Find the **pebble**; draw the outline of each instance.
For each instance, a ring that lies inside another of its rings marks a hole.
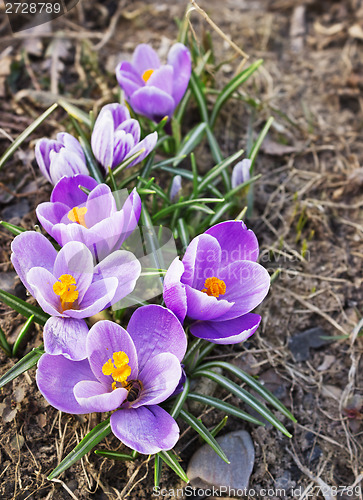
[[[255,453],[253,443],[249,433],[243,430],[238,430],[217,438],[217,441],[222,448],[229,460],[230,464],[225,463],[213,450],[207,443],[194,453],[188,465],[187,474],[192,486],[196,488],[205,488],[213,486],[216,488],[223,486],[235,489],[241,489],[248,488],[249,479],[253,469],[255,457]]]
[[[8,206],[2,210],[2,216],[3,220],[14,223],[16,223],[11,221],[17,220],[17,221],[30,212],[30,206],[27,200],[24,198],[19,201],[18,203],[12,204]]]
[[[288,345],[291,352],[296,362],[305,361],[310,359],[310,347],[315,349],[323,346],[331,342],[331,340],[324,339],[320,338],[327,335],[325,331],[320,327],[315,327],[296,334],[289,340]]]
[[[9,293],[15,294],[16,281],[17,273],[15,272],[1,272],[0,275],[0,289],[5,291]]]

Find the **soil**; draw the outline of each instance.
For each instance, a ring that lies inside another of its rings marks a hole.
[[[295,426],[280,417],[294,437],[290,440],[273,428],[257,428],[230,417],[223,432],[243,428],[251,432],[257,454],[250,482],[250,489],[301,488],[299,498],[330,499],[326,487],[359,486],[362,476],[362,382],[358,377],[362,370],[362,337],[358,335],[362,322],[363,98],[363,5],[361,0],[224,0],[200,0],[200,4],[221,30],[250,56],[250,60],[265,59],[262,68],[243,86],[238,98],[228,103],[216,125],[216,134],[225,157],[246,146],[249,136],[256,137],[270,115],[276,118],[258,156],[255,170],[263,175],[254,188],[254,210],[245,223],[256,232],[260,245],[260,261],[271,272],[281,270],[260,310],[262,325],[248,343],[217,347],[210,357],[230,361],[260,378],[293,412],[298,422]],[[0,27],[0,152],[62,94],[87,111],[117,99],[118,86],[113,73],[117,61],[129,58],[138,42],[152,43],[163,58],[178,34],[175,19],[182,19],[188,2],[91,0],[79,3],[70,13],[29,33],[12,34],[4,14]],[[46,480],[47,475],[74,446],[98,421],[99,415],[78,417],[62,414],[48,405],[37,389],[33,370],[0,390],[1,413],[0,424],[0,499],[152,499],[153,461],[144,457],[125,463],[103,459],[91,453],[64,473],[56,483]],[[37,222],[35,209],[38,203],[48,200],[52,188],[41,176],[34,161],[34,141],[43,136],[52,137],[70,127],[65,112],[58,110],[41,125],[6,164],[0,174],[0,214],[3,219],[31,230]],[[207,43],[206,31],[210,31],[216,63],[227,61],[218,72],[211,74],[220,89],[236,71],[242,57],[195,11],[189,16],[199,44]],[[14,277],[10,259],[11,234],[1,228],[0,239],[1,262],[0,267],[1,288],[6,281],[9,290],[25,299],[25,290]],[[310,349],[307,359],[299,361],[299,348],[293,353],[292,336],[318,326],[330,340]],[[25,320],[0,303],[0,325],[12,343]],[[184,468],[200,443],[181,421],[182,438],[176,448]],[[35,326],[18,354],[19,358],[41,342],[41,329]],[[170,489],[184,486],[176,476],[164,467],[161,486]],[[198,163],[208,170],[213,164],[206,145],[199,148]],[[202,420],[209,428],[221,421],[221,412],[203,412]],[[116,438],[108,437],[98,448],[124,450]],[[5,373],[16,361],[0,352],[1,373]],[[362,499],[362,494],[350,495],[341,489],[338,498]],[[199,118],[191,113],[190,124]]]

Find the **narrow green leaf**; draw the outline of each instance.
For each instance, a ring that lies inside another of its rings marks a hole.
[[[155,488],[158,488],[160,483],[161,478],[162,464],[162,460],[158,453],[155,455],[154,466],[154,484]]]
[[[250,406],[290,439],[292,436],[283,425],[260,401],[245,390],[223,376],[206,369],[199,368],[193,375],[193,377],[199,377],[203,376],[211,379],[226,389],[231,393],[238,397],[248,405]]]
[[[200,199],[182,201],[169,206],[170,207],[166,207],[155,214],[154,215],[152,219],[155,221],[160,218],[165,216],[173,212],[178,208],[186,207],[191,205],[195,205],[198,203],[220,203],[224,202],[224,199],[212,198],[198,198]]]
[[[278,268],[278,270],[277,268],[271,276],[270,279],[270,284],[273,284],[277,278],[278,278],[281,273],[282,269],[280,268]],[[347,336],[343,336],[344,339]]]
[[[271,117],[270,117],[261,131],[251,150],[249,156],[250,161],[251,159],[251,163],[250,172],[252,173],[255,160],[263,141],[265,138],[275,118]]]
[[[181,144],[179,151],[177,152],[177,156],[180,157],[186,156],[191,153],[204,137],[206,128],[206,123],[200,123],[192,129],[185,137]],[[174,168],[181,162],[181,158],[176,158],[173,163]]]
[[[221,108],[224,104],[231,96],[235,90],[251,76],[259,67],[263,63],[263,59],[259,59],[233,78],[222,90],[219,94],[211,114],[210,123],[211,128],[213,128],[217,117]]]
[[[92,120],[89,114],[88,114],[80,109],[74,105],[63,99],[59,99],[58,102],[59,104],[68,114],[70,116],[79,122],[84,124],[85,125],[90,129],[92,128]]]
[[[261,175],[263,174],[259,174],[251,178],[240,184],[233,189],[231,189],[227,194],[226,192],[225,198],[226,200],[230,198],[235,196],[237,193],[239,191],[253,183],[263,176]]]
[[[209,123],[209,119],[207,105],[203,85],[201,81],[194,71],[192,71],[190,82],[190,86],[197,102],[198,107],[200,112],[201,120],[206,123]]]
[[[189,393],[187,397],[189,399],[206,405],[211,406],[236,417],[247,421],[254,424],[263,426],[266,425],[251,415],[228,403],[216,398],[196,393]]]
[[[224,158],[221,151],[218,143],[209,125],[208,124],[206,131],[208,140],[213,158],[217,164],[222,162]],[[221,174],[224,185],[225,191],[228,192],[231,188],[231,179],[229,174],[226,170],[222,170]]]
[[[241,149],[232,155],[225,159],[220,163],[215,166],[203,177],[201,182],[199,186],[198,192],[200,192],[210,184],[210,182],[221,174],[227,167],[233,163],[243,154],[244,150]]]
[[[0,346],[6,354],[6,355],[10,357],[12,354],[11,348],[8,342],[7,341],[6,336],[4,332],[0,326]]]
[[[147,243],[147,247],[150,252],[150,256],[153,261],[154,267],[156,269],[165,269],[165,264],[163,259],[162,254],[159,250],[159,246],[158,242],[150,216],[148,212],[144,203],[142,203],[142,207],[140,219],[142,226],[147,227],[145,232],[141,226],[141,228],[143,235]],[[163,280],[160,276],[160,282],[163,287]]]
[[[175,455],[170,451],[163,450],[157,453],[158,458],[159,457],[185,482],[189,483],[189,480],[184,471],[180,465]]]
[[[209,227],[214,225],[221,221],[222,217],[225,213],[227,213],[234,207],[235,203],[236,202],[232,201],[219,206],[215,213],[210,219],[207,226]]]
[[[4,228],[8,230],[15,235],[18,235],[26,231],[27,230],[23,228],[12,224],[4,221],[0,221],[0,223]]]
[[[114,177],[113,172],[110,166],[108,168],[108,174],[107,178],[109,179],[109,183],[112,191],[115,192],[118,190],[117,187],[117,185]]]
[[[184,219],[180,217],[177,221],[177,226],[179,237],[181,241],[184,250],[186,249],[189,244],[190,240],[190,237],[188,227]]]
[[[180,417],[202,437],[202,439],[206,441],[218,455],[223,460],[228,464],[230,463],[227,457],[220,446],[215,439],[201,421],[185,410],[181,409],[180,412]]]
[[[155,156],[155,149],[154,151],[150,153],[146,160],[142,170],[141,173],[137,172],[135,177],[133,175],[129,177],[133,177],[135,178],[134,179],[138,179],[138,182],[136,186],[137,188],[141,187],[142,183],[141,181],[147,178],[148,178],[152,168]],[[171,164],[174,159],[173,157],[171,160],[170,158],[170,162]],[[122,184],[125,182],[124,180]],[[126,179],[127,180],[130,178]]]
[[[162,199],[167,203],[170,204],[170,200],[168,197],[160,187],[152,182],[151,185],[151,189]],[[141,177],[139,179],[141,186],[142,184],[147,185],[147,181]],[[146,187],[142,188],[145,189],[145,188]]]
[[[0,159],[0,170],[8,160],[27,138],[36,130],[43,121],[47,119],[54,110],[59,106],[56,102],[51,106],[30,125],[26,128],[8,148]]]
[[[190,382],[188,378],[187,376],[184,383],[183,391],[177,396],[170,413],[172,417],[176,419],[178,417],[181,410],[188,395],[190,386]]]
[[[221,421],[221,422],[214,427],[210,432],[213,437],[216,437],[217,435],[223,428],[226,425],[228,418],[227,414]]]
[[[206,341],[202,346],[199,353],[195,366],[198,366],[203,360],[209,354],[213,351],[216,346],[214,343]]]
[[[20,375],[36,365],[38,361],[44,352],[44,349],[41,347],[39,347],[34,349],[26,355],[21,359],[0,378],[0,388],[16,378]]]
[[[295,418],[287,408],[267,389],[259,382],[254,378],[242,370],[235,366],[229,363],[221,361],[212,361],[203,365],[198,369],[208,369],[212,367],[218,367],[224,369],[228,371],[240,379],[247,384],[261,396],[270,404],[288,418],[294,422],[296,422]]]
[[[115,460],[128,461],[133,461],[136,459],[131,455],[117,452],[113,451],[101,450],[96,450],[93,452],[97,455],[107,458]]]
[[[116,178],[120,172],[127,168],[131,163],[143,153],[145,152],[145,148],[142,148],[131,156],[125,160],[119,165],[112,169],[113,173],[113,176]],[[109,176],[106,177],[106,182],[110,181],[109,180]]]
[[[12,308],[19,313],[26,317],[34,316],[34,321],[40,325],[44,325],[50,316],[41,309],[39,307],[31,305],[19,298],[5,291],[0,289],[0,300]]]
[[[94,156],[90,145],[82,131],[82,135],[79,136],[79,141],[81,145],[85,155],[90,174],[99,184],[104,183],[104,177],[100,170],[98,163]]]
[[[109,418],[98,425],[85,436],[82,440],[61,462],[50,474],[47,479],[49,480],[53,479],[59,475],[66,470],[77,461],[81,459],[84,455],[90,451],[104,438],[111,433],[110,419]]]
[[[22,328],[19,334],[18,335],[16,340],[13,346],[12,353],[13,356],[16,356],[19,347],[23,340],[26,336],[30,328],[33,323],[34,318],[34,314],[28,318],[28,319]]]

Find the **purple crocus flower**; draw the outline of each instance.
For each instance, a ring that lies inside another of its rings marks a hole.
[[[136,310],[130,320],[127,331],[117,324],[110,321],[100,321],[90,329],[86,343],[87,360],[79,361],[71,361],[62,356],[43,355],[39,361],[36,378],[39,389],[50,404],[61,411],[74,414],[115,411],[110,418],[112,433],[126,445],[143,454],[152,454],[173,447],[179,438],[179,430],[175,420],[162,408],[157,405],[165,400],[174,392],[181,376],[181,362],[186,350],[186,338],[183,328],[174,314],[165,308],[157,305],[147,305]]]
[[[71,241],[79,241],[84,243],[89,249],[96,260],[100,261],[115,250],[117,250],[136,227],[141,213],[141,200],[135,188],[127,198],[121,209],[117,209],[115,199],[109,187],[105,184],[99,184],[90,176],[77,175],[72,177],[64,177],[56,184],[51,195],[50,202],[41,203],[36,210],[38,218],[45,230],[62,246]],[[79,188],[80,185],[91,191],[88,195]]]
[[[251,163],[252,163],[250,159],[243,159],[243,160],[237,163],[234,167],[232,172],[232,176],[231,180],[232,188],[236,188],[238,185],[242,184],[250,179],[250,173]]]
[[[72,176],[76,174],[81,174],[88,175],[88,170],[85,157],[81,146],[77,139],[67,133],[57,133],[57,140],[43,138],[38,141],[35,147],[35,156],[39,167],[42,173],[50,183],[55,184],[64,176]]]
[[[175,109],[186,91],[191,75],[191,57],[188,48],[180,43],[175,43],[169,51],[166,65],[162,65],[156,52],[148,44],[141,44],[136,47],[133,55],[132,62],[121,62],[116,69],[116,76],[119,84],[126,94],[126,98],[135,112],[145,116],[158,123],[165,116],[171,117]]]
[[[164,300],[167,307],[175,313],[182,323],[186,316],[191,320],[190,331],[194,336],[219,344],[229,344],[241,342],[254,333],[260,323],[261,317],[251,312],[263,299],[268,292],[270,281],[268,272],[256,262],[259,252],[257,239],[254,233],[246,227],[242,221],[228,221],[216,225],[197,237],[190,243],[182,260],[176,258],[169,267],[164,280]]]
[[[107,172],[109,167],[113,168],[142,149],[145,150],[128,166],[130,167],[140,162],[154,149],[158,137],[157,132],[153,132],[140,141],[140,126],[138,121],[130,118],[130,114],[126,106],[114,102],[103,107],[95,123],[91,139],[91,144],[94,155]]]
[[[85,342],[89,329],[84,319],[98,313],[131,293],[141,272],[140,263],[131,252],[118,250],[112,253],[99,264],[94,266],[92,253],[84,244],[76,241],[67,243],[58,253],[46,237],[36,231],[27,231],[15,237],[11,246],[12,252],[11,259],[14,267],[24,285],[36,299],[44,311],[52,316],[46,323],[43,330],[45,350],[50,354],[62,354],[71,359],[80,360],[85,358]]]
[[[170,200],[173,201],[175,200],[182,188],[182,179],[180,175],[177,175],[173,177],[173,178],[170,189]]]

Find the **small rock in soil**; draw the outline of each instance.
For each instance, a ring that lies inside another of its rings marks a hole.
[[[9,293],[15,294],[17,272],[10,272],[4,273],[6,272],[1,272],[0,275],[0,289],[1,289]]]
[[[30,207],[28,201],[24,198],[18,202],[9,206],[8,206],[2,210],[2,216],[3,220],[10,222],[15,220],[16,219],[17,221],[30,212]]]
[[[210,446],[206,444],[193,455],[188,465],[187,474],[192,486],[198,488],[205,488],[212,486],[218,488],[222,486],[226,486],[235,489],[243,489],[248,487],[250,477],[254,465],[255,453],[253,443],[250,436],[247,432],[242,430],[233,432],[216,439],[230,461],[230,464],[225,463],[213,450]]]
[[[323,346],[331,342],[331,340],[324,339],[320,338],[327,335],[325,331],[320,327],[315,327],[296,334],[290,339],[288,344],[291,352],[296,362],[305,361],[310,358],[310,348],[318,348]]]

